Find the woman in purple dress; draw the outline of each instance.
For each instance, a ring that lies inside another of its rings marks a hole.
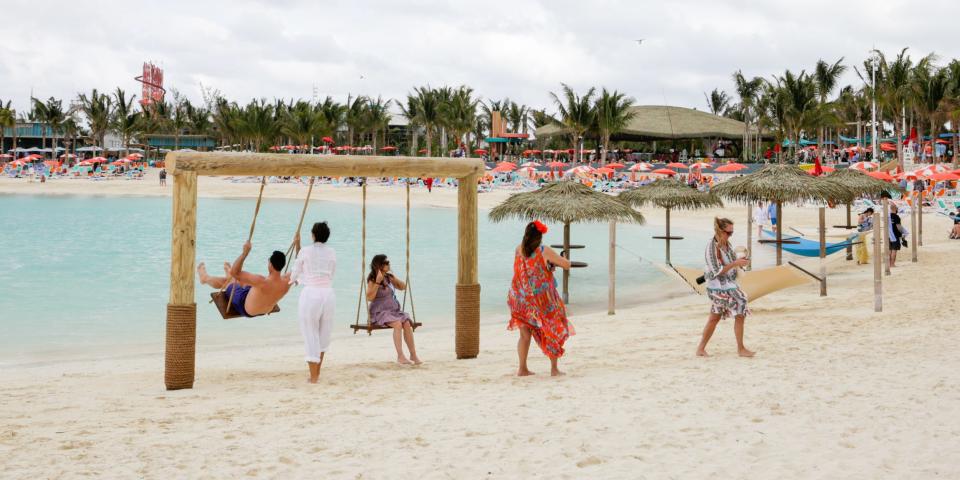
[[[402,309],[395,295],[395,289],[406,290],[406,283],[393,275],[390,269],[390,263],[385,254],[378,254],[373,257],[370,266],[371,270],[367,278],[367,299],[369,303],[370,323],[376,325],[387,326],[393,329],[393,338],[397,354],[397,362],[401,364],[422,364],[417,355],[413,335],[412,320]],[[402,339],[406,342],[409,352],[409,360],[404,354],[402,347]]]

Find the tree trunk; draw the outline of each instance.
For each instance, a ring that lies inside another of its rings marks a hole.
[[[427,142],[426,148],[427,152],[426,152],[428,157],[432,156],[432,132],[430,127],[426,127],[426,144]]]
[[[607,157],[609,145],[609,141],[610,135],[605,134],[602,141],[603,149],[601,153],[601,166],[605,166],[607,162]]]
[[[410,148],[410,156],[416,156],[418,149],[419,137],[419,133],[417,127],[413,125],[412,132],[412,142]]]

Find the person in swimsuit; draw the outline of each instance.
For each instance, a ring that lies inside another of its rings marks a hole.
[[[198,265],[198,271],[200,282],[216,289],[225,288],[224,293],[231,302],[229,309],[245,317],[254,317],[264,315],[270,312],[290,289],[290,274],[280,275],[286,263],[286,256],[282,252],[274,251],[270,257],[267,268],[269,273],[265,276],[243,271],[243,264],[250,252],[252,246],[249,241],[244,244],[242,253],[232,265],[226,261],[223,265],[225,276],[221,277],[212,276],[207,273],[204,262]]]

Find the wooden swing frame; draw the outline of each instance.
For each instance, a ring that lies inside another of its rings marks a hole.
[[[277,154],[222,152],[170,152],[165,159],[167,169],[173,180],[172,205],[173,211],[170,292],[166,318],[165,385],[168,390],[192,388],[195,377],[196,335],[195,256],[198,176],[303,176],[326,177],[452,177],[458,179],[458,268],[455,304],[455,350],[457,359],[476,358],[479,352],[479,294],[477,244],[477,179],[484,174],[484,165],[481,159],[389,156],[323,156],[304,154]]]

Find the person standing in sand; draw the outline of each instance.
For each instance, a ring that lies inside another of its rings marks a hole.
[[[705,274],[707,295],[711,301],[711,311],[703,331],[701,341],[696,352],[698,356],[707,356],[706,347],[720,320],[731,315],[735,317],[734,329],[739,355],[743,357],[752,357],[755,353],[745,348],[743,338],[745,317],[749,312],[747,306],[747,298],[737,283],[738,270],[749,265],[749,258],[738,258],[730,244],[730,239],[734,232],[733,222],[726,218],[718,218],[714,220],[715,235],[707,245],[705,253]]]
[[[369,306],[370,322],[375,325],[387,326],[393,328],[393,339],[397,354],[397,363],[402,364],[410,364],[419,365],[423,362],[417,356],[413,334],[412,319],[402,309],[395,295],[395,289],[405,290],[407,286],[405,282],[397,278],[391,272],[389,259],[383,254],[378,254],[372,258],[370,266],[371,270],[367,278],[367,299]],[[405,340],[409,351],[409,359],[404,355],[401,340]]]
[[[336,253],[333,248],[326,245],[331,232],[325,221],[314,224],[311,230],[313,243],[301,250],[299,233],[294,240],[295,248],[298,254],[294,264],[290,282],[304,286],[298,301],[298,313],[301,333],[304,339],[305,349],[305,359],[308,365],[310,383],[317,383],[325,353],[329,348],[336,303],[335,293],[332,287],[336,264]]]
[[[515,250],[514,273],[507,301],[511,314],[508,330],[519,329],[520,335],[517,348],[519,361],[518,376],[534,375],[528,368],[527,361],[531,337],[535,340],[545,355],[551,360],[551,376],[564,375],[558,368],[558,360],[564,353],[564,343],[575,331],[566,316],[565,307],[557,290],[552,270],[555,265],[568,270],[571,264],[569,260],[563,257],[550,248],[541,245],[543,234],[547,232],[547,227],[539,221],[533,221],[526,226],[522,243]]]

